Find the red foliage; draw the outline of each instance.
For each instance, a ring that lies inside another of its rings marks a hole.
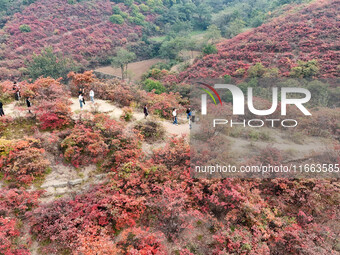
[[[30,253],[28,249],[23,245],[17,242],[15,238],[19,238],[23,239],[23,234],[19,226],[19,219],[12,216],[16,216],[22,218],[25,216],[25,213],[38,205],[38,201],[37,200],[42,192],[27,192],[23,190],[11,189],[12,190],[5,189],[1,189],[0,196],[0,253],[8,255],[29,255]]]
[[[9,35],[4,50],[4,60],[0,61],[0,65],[3,69],[0,76],[0,79],[10,78],[12,75],[17,77],[21,74],[16,69],[22,67],[26,60],[31,58],[33,53],[39,53],[42,48],[46,45],[53,45],[55,51],[72,58],[80,65],[86,67],[91,64],[96,65],[102,60],[107,60],[107,56],[114,55],[114,48],[124,45],[120,38],[128,38],[129,34],[133,33],[141,37],[142,27],[134,24],[126,23],[121,25],[110,23],[109,18],[112,14],[112,8],[115,3],[108,1],[97,1],[95,5],[90,2],[84,1],[73,4],[69,4],[63,0],[50,1],[46,0],[42,0],[28,6],[24,11],[13,16],[7,23],[5,27],[5,33]],[[19,28],[21,24],[26,24],[31,27],[31,32],[27,33],[22,33]],[[122,11],[127,11],[127,7],[123,4],[118,4]],[[149,14],[150,18],[153,16]]]
[[[61,199],[40,207],[32,213],[31,230],[33,234],[36,234],[39,241],[46,240],[50,240],[56,242],[59,247],[72,249],[80,246],[82,242],[77,241],[80,237],[83,241],[89,227],[98,226],[98,231],[92,234],[96,237],[109,232],[113,233],[127,226],[135,226],[137,220],[144,211],[143,198],[132,198],[125,194],[121,194],[121,192],[108,186],[98,186],[84,194],[76,196],[74,199]],[[44,248],[50,252],[56,252],[57,248],[52,245]]]
[[[82,165],[86,165],[92,163],[96,163],[102,161],[105,157],[108,152],[108,145],[105,143],[104,138],[99,132],[78,123],[72,130],[71,134],[62,141],[61,146],[64,152],[64,157],[76,167]]]
[[[49,166],[49,161],[45,159],[44,154],[44,149],[40,148],[40,143],[38,140],[30,139],[24,139],[26,140],[13,141],[9,141],[3,140],[0,146],[0,168],[6,180],[20,184],[31,184],[34,179],[43,175]],[[4,148],[1,147],[4,145]]]
[[[169,94],[165,93],[160,94],[148,93],[144,99],[149,107],[149,111],[155,115],[159,116],[159,117],[167,119],[171,119],[172,118],[172,114],[173,108],[175,108],[179,111],[176,113],[180,113],[183,109],[184,108],[179,105],[180,98],[181,96],[177,93],[175,94],[170,92]]]
[[[71,111],[70,106],[69,93],[65,91],[65,87],[61,84],[59,80],[55,80],[51,78],[39,78],[33,83],[29,83],[25,81],[19,84],[22,96],[25,97],[30,97],[31,104],[32,104],[30,109],[32,113],[36,115],[40,122],[42,129],[50,129],[61,128],[66,126],[71,123]],[[27,111],[26,106],[21,110]]]
[[[177,77],[171,76],[165,79],[168,82],[180,82],[196,78],[218,78],[226,75],[236,76],[237,71],[242,68],[246,71],[253,64],[260,62],[266,67],[277,67],[281,75],[285,76],[289,74],[291,68],[297,65],[297,60],[307,61],[316,59],[320,67],[320,75],[323,77],[334,77],[338,76],[338,71],[339,55],[336,51],[336,45],[337,41],[336,37],[339,24],[336,17],[339,10],[339,0],[333,1],[329,0],[311,4],[299,11],[294,10],[259,27],[241,34],[229,40],[224,41],[218,45],[218,53],[206,56],[201,59],[196,61],[193,65]]]
[[[190,149],[189,145],[184,137],[176,138],[178,137],[172,137],[165,147],[155,151],[153,157],[153,162],[156,164],[164,164],[168,169],[172,169],[174,167],[180,167],[184,169],[189,167],[190,155]]]
[[[86,71],[83,73],[77,73],[71,72],[68,74],[68,78],[72,78],[71,86],[72,84],[71,90],[73,95],[78,95],[78,93],[79,89],[83,89],[87,91],[88,92],[92,88],[92,84],[96,81],[97,81],[96,76],[94,75],[92,70],[90,71]]]
[[[163,255],[167,254],[165,248],[162,244],[163,238],[163,233],[155,232],[151,233],[148,229],[144,230],[141,228],[126,228],[121,234],[121,240],[117,243],[117,247],[120,251],[117,253],[130,255],[139,254],[143,255],[149,254],[151,255],[156,254]]]
[[[78,238],[78,243],[73,254],[78,255],[84,255],[101,254],[105,255],[114,254],[118,254],[118,250],[113,242],[112,238],[107,234],[103,232],[100,236],[96,234],[100,231],[100,227],[96,226],[92,226],[90,227],[86,227],[84,232],[79,234],[78,235],[77,240]]]

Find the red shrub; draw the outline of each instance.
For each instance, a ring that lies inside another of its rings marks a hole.
[[[6,180],[20,184],[31,184],[34,179],[43,175],[49,166],[49,161],[45,159],[44,154],[44,149],[40,148],[40,143],[38,140],[30,139],[24,139],[26,140],[12,141],[7,142],[4,140],[1,142],[6,142],[4,150],[0,151],[0,168]]]
[[[144,211],[144,198],[139,198],[131,197],[125,194],[121,194],[120,190],[113,189],[109,186],[98,186],[85,193],[77,196],[73,199],[63,199],[57,200],[49,204],[43,205],[32,212],[31,228],[31,232],[37,236],[38,241],[48,240],[54,242],[50,245],[45,247],[46,252],[56,252],[60,249],[81,249],[84,238],[88,233],[86,232],[89,228],[99,230],[95,232],[91,232],[94,236],[94,240],[97,237],[103,241],[108,238],[99,238],[105,236],[108,232],[113,234],[117,231],[122,229],[127,226],[133,227],[140,216]]]
[[[170,139],[169,143],[166,144],[166,146],[162,148],[155,151],[153,157],[153,162],[156,164],[163,164],[168,167],[167,168],[171,169],[176,166],[180,167],[184,169],[189,167],[190,163],[190,148],[188,143],[184,137],[176,138],[178,137],[174,137]]]
[[[92,84],[97,81],[96,76],[94,75],[92,70],[90,71],[86,71],[83,73],[77,73],[71,72],[68,74],[68,78],[72,78],[71,85],[72,85],[71,89],[72,93],[74,96],[78,95],[78,92],[80,88],[82,88],[86,90],[88,92],[92,88]]]
[[[84,125],[78,124],[73,129],[70,135],[68,136],[62,141],[61,146],[64,152],[64,156],[66,160],[70,161],[73,165],[77,167],[81,165],[86,165],[92,163],[96,163],[102,161],[105,157],[108,152],[108,146],[109,145],[105,144],[104,138],[99,131],[95,131],[90,128],[85,127]]]
[[[183,109],[179,104],[180,99],[180,95],[178,93],[174,94],[175,93],[168,93],[170,94],[164,93],[159,95],[151,92],[152,93],[147,93],[146,98],[145,97],[146,102],[149,107],[149,111],[155,115],[156,115],[162,118],[170,119],[172,118],[172,114],[173,108],[176,108],[180,113]]]
[[[118,241],[116,245],[120,252],[117,253],[130,255],[137,254],[149,254],[151,255],[156,254],[163,255],[167,254],[165,247],[161,244],[164,238],[162,233],[157,232],[152,234],[148,229],[144,230],[141,228],[128,228],[123,230],[120,236],[120,240]]]
[[[5,189],[1,189],[0,196],[0,254],[17,255],[29,255],[30,253],[24,245],[17,242],[17,237],[24,241],[29,241],[24,239],[24,235],[19,227],[19,219],[12,217],[15,216],[20,217],[22,220],[24,217],[26,212],[39,205],[37,200],[42,192],[27,192],[23,190],[11,189],[12,190]]]
[[[69,99],[70,98],[69,93],[65,91],[65,87],[61,84],[59,80],[55,80],[51,78],[39,78],[33,83],[22,82],[20,85],[21,92],[23,97],[30,97],[32,105],[31,108],[32,113],[36,115],[40,122],[42,129],[46,129],[61,128],[66,126],[72,122],[71,117],[71,112],[70,105],[71,103]],[[21,110],[27,111],[26,106]]]

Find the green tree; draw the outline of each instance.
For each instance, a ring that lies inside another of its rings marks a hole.
[[[110,21],[115,24],[123,24],[124,22],[124,18],[119,14],[115,14],[111,16],[110,17]]]
[[[125,79],[127,72],[128,64],[132,62],[132,61],[136,59],[136,57],[135,53],[129,51],[123,48],[119,48],[117,52],[115,57],[112,58],[111,63],[113,67],[117,68],[121,68],[122,78],[123,79]]]
[[[24,24],[19,27],[20,31],[24,33],[25,32],[31,32],[31,27],[29,25],[25,24]]]
[[[1,10],[6,10],[7,9],[9,4],[9,0],[0,0],[0,10],[3,11]]]
[[[175,59],[180,51],[186,48],[186,39],[182,37],[176,37],[176,38],[163,42],[160,48],[159,52],[162,57],[170,59]]]
[[[41,76],[46,77],[51,77],[55,79],[62,78],[66,79],[67,75],[70,71],[77,71],[73,61],[71,59],[62,57],[62,56],[54,54],[52,46],[47,48],[43,49],[39,55],[34,54],[32,60],[27,63],[27,69],[29,77],[33,79],[37,79]]]
[[[123,0],[124,4],[129,7],[130,6],[134,3],[134,0]]]
[[[211,40],[212,43],[214,43],[222,37],[221,35],[221,31],[220,30],[216,25],[213,24],[209,26],[204,36],[204,39],[207,41]]]
[[[225,30],[225,35],[227,38],[231,38],[237,35],[242,32],[243,28],[245,28],[245,24],[246,24],[243,20],[238,18],[228,24],[227,28]]]
[[[121,14],[122,11],[121,11],[120,7],[115,5],[112,9],[113,13],[117,15],[120,14]]]
[[[313,95],[309,103],[313,106],[328,106],[329,96],[328,88],[328,84],[326,84],[320,81],[316,80],[313,80],[315,81],[311,81],[308,85],[307,88],[311,93]]]
[[[252,78],[257,77],[261,77],[265,74],[266,70],[266,69],[263,65],[263,64],[259,62],[249,68],[248,71],[248,76]]]
[[[163,86],[161,82],[151,79],[147,79],[143,82],[144,88],[145,90],[149,92],[155,90],[154,93],[157,94],[161,94],[165,92],[166,90],[164,86]]]
[[[194,17],[194,22],[196,27],[202,29],[206,29],[210,23],[212,18],[212,9],[209,5],[205,3],[202,3],[197,6],[193,19]]]
[[[215,54],[218,52],[218,51],[215,45],[211,44],[207,44],[203,47],[202,51],[204,55]]]
[[[319,71],[319,69],[317,60],[313,60],[305,62],[300,60],[298,62],[298,66],[293,68],[292,69],[290,74],[292,77],[299,78],[308,78],[317,75]]]

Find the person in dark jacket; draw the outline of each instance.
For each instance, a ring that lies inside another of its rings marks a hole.
[[[0,116],[5,116],[5,114],[3,108],[3,104],[0,100]]]
[[[189,120],[191,116],[191,108],[187,108],[186,112],[187,114],[187,119]]]
[[[144,112],[145,118],[144,116],[145,120],[149,114],[148,111],[147,105],[145,105],[144,108]]]
[[[17,82],[14,82],[13,86],[13,90],[14,96],[16,101],[19,101],[20,99],[20,90],[17,84]]]
[[[31,104],[30,97],[27,97],[26,100],[26,104],[28,108],[29,112],[30,114],[31,112],[30,107],[31,109]]]

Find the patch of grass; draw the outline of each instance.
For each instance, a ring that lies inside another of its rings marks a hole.
[[[45,172],[42,176],[39,176],[34,178],[33,184],[37,189],[41,189],[41,185],[42,185],[45,179],[46,175],[50,174],[52,172],[52,168],[50,167],[48,167]]]
[[[158,36],[156,37],[151,37],[149,40],[156,42],[163,42],[166,38],[166,36]]]
[[[189,33],[190,38],[192,36],[194,36],[195,37],[204,35],[206,32],[205,30],[195,30]]]
[[[241,130],[238,128],[231,128],[229,134],[229,136],[236,138],[242,137],[241,136]]]
[[[14,100],[14,98],[12,94],[8,93],[2,93],[4,94],[0,95],[0,101],[5,105],[13,102]]]
[[[299,132],[295,131],[291,132],[288,132],[281,138],[286,139],[287,139],[297,144],[302,145],[304,142],[306,138],[306,135],[303,134]]]
[[[4,126],[0,126],[0,136],[9,140],[16,139],[20,139],[26,136],[28,136],[33,135],[35,130],[36,124],[36,120],[33,118],[16,118],[11,122]]]

